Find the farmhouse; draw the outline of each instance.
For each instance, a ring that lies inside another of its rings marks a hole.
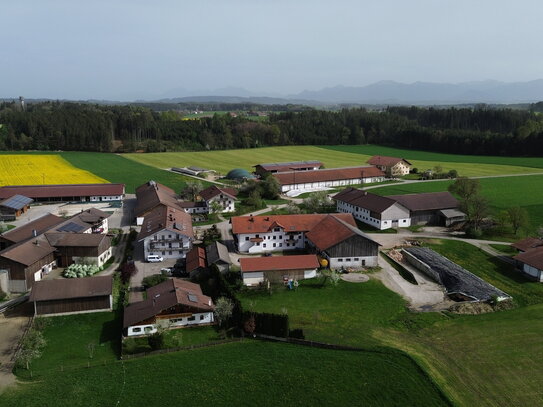
[[[145,216],[141,230],[137,238],[138,242],[143,242],[144,255],[146,259],[150,255],[160,255],[164,258],[185,258],[187,252],[191,249],[194,236],[193,233],[191,216],[181,209],[163,205],[158,205]]]
[[[370,158],[367,163],[375,166],[384,172],[388,178],[397,177],[407,175],[410,173],[410,169],[411,163],[408,161],[402,158],[383,156],[378,155]]]
[[[15,195],[11,197],[0,201],[0,221],[2,220],[7,221],[14,220],[18,217],[27,212],[33,199],[20,195]]]
[[[398,227],[407,227],[411,225],[410,211],[401,204],[390,198],[377,195],[361,190],[349,187],[332,197],[336,202],[338,212],[350,213],[358,220],[369,225],[381,230]]]
[[[13,292],[25,292],[33,286],[34,282],[39,281],[58,265],[67,266],[75,262],[93,263],[102,266],[111,256],[111,239],[105,235],[108,229],[107,218],[110,214],[91,208],[65,220],[50,214],[36,220],[20,228],[16,228],[2,236],[3,244],[7,247],[0,252],[0,270],[6,270],[8,278],[8,291]]]
[[[178,205],[177,195],[174,190],[152,180],[151,180],[136,189],[136,194],[137,204],[134,213],[135,217],[138,218],[137,222],[138,226],[142,224],[144,216],[159,206],[168,206],[175,209],[184,210],[181,206]]]
[[[219,205],[217,206],[221,208],[218,212],[222,213],[231,212],[235,212],[235,203],[237,192],[237,190],[230,188],[221,188],[215,185],[213,185],[201,191],[199,195],[205,204],[206,210],[209,214],[214,212],[214,203]]]
[[[129,337],[152,334],[160,327],[165,329],[214,324],[214,306],[211,298],[202,294],[200,285],[174,278],[147,289],[147,300],[130,304],[125,308],[123,321],[124,335]]]
[[[355,167],[337,168],[306,171],[299,171],[281,172],[273,174],[279,182],[283,193],[293,190],[309,191],[314,190],[320,190],[332,187],[345,186],[359,184],[381,182],[385,180],[385,175],[383,171],[373,166],[363,166],[361,167]]]
[[[457,209],[459,204],[456,198],[448,192],[435,192],[431,193],[426,193],[386,196],[410,210],[411,225],[419,225],[423,224],[434,225],[438,225],[446,223],[447,211],[444,216],[442,211],[449,209]],[[461,213],[457,212],[451,213],[452,217],[457,219],[461,218]]]
[[[268,174],[272,174],[280,172],[297,171],[307,171],[316,170],[320,169],[323,165],[320,161],[297,161],[295,162],[269,163],[262,164],[258,164],[252,167],[255,167],[254,173],[262,177]]]
[[[513,257],[516,263],[517,269],[524,273],[529,277],[539,282],[543,282],[543,239],[528,237],[512,244],[511,246],[518,249],[521,253]]]
[[[329,268],[334,269],[352,268],[359,269],[365,267],[374,267],[378,265],[378,253],[380,244],[375,241],[357,228],[352,222],[348,222],[336,216],[327,216],[306,234],[308,246],[315,249],[320,256],[328,260]]]
[[[406,260],[412,265],[426,274],[431,278],[444,287],[448,296],[455,301],[480,302],[486,302],[491,301],[495,298],[499,301],[511,298],[509,295],[476,276],[445,257],[428,248],[422,247],[410,247],[401,250],[405,256]]]
[[[35,316],[49,316],[106,311],[112,311],[112,290],[113,280],[111,276],[100,276],[96,277],[46,280],[35,282],[30,295],[29,300],[34,306]]]
[[[37,202],[65,202],[69,201],[88,202],[119,201],[123,199],[125,192],[125,184],[115,184],[105,183],[103,184],[77,184],[55,185],[39,185],[17,186],[8,186],[0,187],[0,199],[6,199],[16,195],[21,195],[31,198]]]
[[[267,280],[273,283],[281,283],[289,279],[298,280],[316,277],[319,264],[317,256],[313,254],[307,255],[283,256],[258,257],[240,258],[240,266],[244,284],[248,286],[255,286]]]

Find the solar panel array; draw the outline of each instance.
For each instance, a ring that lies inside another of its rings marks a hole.
[[[72,232],[77,233],[85,229],[85,227],[73,222],[70,222],[66,224],[57,229],[60,232]]]
[[[1,202],[1,206],[17,210],[21,209],[25,206],[33,202],[33,199],[27,197],[22,195],[15,195]]]

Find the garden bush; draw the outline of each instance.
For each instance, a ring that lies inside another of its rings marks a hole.
[[[66,268],[63,273],[63,276],[67,278],[79,278],[84,277],[91,276],[97,273],[103,269],[96,265],[84,264],[73,264]]]
[[[145,289],[155,286],[167,280],[169,278],[161,274],[154,274],[143,279],[142,284]]]

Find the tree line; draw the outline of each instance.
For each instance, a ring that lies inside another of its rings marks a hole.
[[[455,108],[389,107],[378,111],[357,107],[331,111],[303,107],[284,106],[281,112],[275,105],[266,121],[254,121],[244,116],[218,115],[188,121],[181,110],[160,111],[139,105],[105,105],[56,101],[28,104],[24,110],[15,102],[0,103],[0,150],[56,150],[118,152],[144,151],[148,152],[213,150],[288,145],[343,145],[374,144],[450,153],[492,155],[543,155],[543,117],[540,113],[541,103],[534,104],[527,110],[502,109],[483,106],[472,108]]]

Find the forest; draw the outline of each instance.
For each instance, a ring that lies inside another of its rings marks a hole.
[[[266,120],[254,121],[243,115],[216,114],[212,117],[187,120],[181,110],[162,111],[139,105],[104,105],[85,103],[51,101],[29,104],[23,109],[17,102],[4,102],[0,104],[0,150],[47,150],[117,152],[191,151],[288,145],[343,145],[374,144],[440,152],[465,154],[526,156],[543,155],[543,126],[542,103],[532,104],[529,110],[520,110],[482,106],[466,108],[460,107],[437,108],[411,107],[390,107],[379,110],[354,107],[333,111],[296,106],[260,106],[258,110],[270,113]],[[233,111],[236,106],[222,105],[223,109]]]

